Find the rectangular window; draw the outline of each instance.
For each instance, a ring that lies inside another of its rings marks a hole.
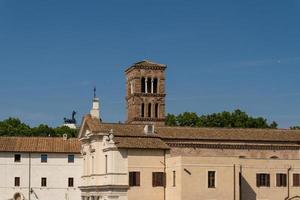
[[[41,177],[41,187],[46,187],[47,185],[47,180],[44,176],[42,179]]]
[[[293,174],[293,186],[296,187],[300,187],[300,174]]]
[[[20,177],[15,177],[14,182],[15,187],[19,187],[20,185]]]
[[[74,178],[73,177],[69,177],[68,180],[68,187],[74,187]]]
[[[262,173],[258,173],[260,174],[256,174],[256,177],[257,187],[270,187],[270,174]]]
[[[208,188],[215,188],[215,171],[208,171]]]
[[[165,185],[165,173],[163,172],[153,172],[152,175],[152,186],[155,187],[164,187]]]
[[[105,174],[109,173],[108,172],[108,157],[109,156],[105,155]]]
[[[47,163],[47,158],[48,158],[47,154],[42,154],[41,157],[41,162],[43,163]]]
[[[173,187],[177,186],[176,185],[176,171],[173,171]]]
[[[68,155],[68,163],[74,163],[75,157],[74,155]]]
[[[276,186],[279,187],[286,187],[287,185],[287,175],[283,173],[280,173],[276,174]]]
[[[21,154],[15,154],[14,157],[14,162],[21,162]]]
[[[140,186],[140,172],[129,172],[129,186]]]

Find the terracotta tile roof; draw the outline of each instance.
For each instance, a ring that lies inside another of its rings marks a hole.
[[[62,137],[0,137],[0,152],[25,152],[58,153],[72,153],[79,154],[80,152],[80,143],[78,139],[76,138],[70,138],[64,141]]]
[[[155,134],[145,134],[144,129],[145,125],[141,124],[132,124],[110,123],[100,123],[100,121],[88,117],[87,121],[93,129],[91,131],[95,133],[108,133],[112,130],[115,137],[118,143],[118,148],[159,148],[163,149],[168,148],[165,142],[172,140],[178,142],[183,142],[212,141],[210,142],[218,141],[241,142],[245,143],[246,142],[281,143],[292,143],[298,145],[300,144],[300,130],[267,129],[240,129],[218,128],[203,128],[181,127],[155,126]]]
[[[130,69],[137,68],[149,68],[149,67],[153,69],[165,69],[166,67],[166,65],[157,63],[147,60],[143,60],[135,63],[131,66],[126,69],[125,72],[128,72],[132,70]]]
[[[114,139],[115,143],[118,148],[124,148],[145,149],[170,149],[170,147],[164,142],[159,138],[138,137],[137,137],[114,137]]]
[[[272,129],[240,129],[218,128],[202,128],[180,127],[157,127],[157,131],[160,136],[164,139],[182,139],[205,140],[219,140],[242,141],[260,141],[262,142],[266,141],[273,142],[300,142],[300,131],[294,130]]]

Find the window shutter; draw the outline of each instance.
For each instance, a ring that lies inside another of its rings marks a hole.
[[[136,186],[140,186],[140,172],[136,172],[136,177],[135,175],[136,181]]]
[[[152,186],[155,187],[156,187],[157,183],[156,185],[156,174],[154,171],[152,174]]]
[[[132,186],[132,172],[129,172],[129,186]]]
[[[267,180],[267,186],[270,187],[270,174],[266,174]]]
[[[287,185],[287,175],[285,173],[283,177],[284,178],[283,182],[283,186],[286,187]]]
[[[293,174],[293,186],[300,186],[300,175],[298,174]]]
[[[256,183],[257,187],[260,187],[260,174],[256,174]]]
[[[276,174],[276,185],[277,187],[281,185],[280,180],[280,174]]]

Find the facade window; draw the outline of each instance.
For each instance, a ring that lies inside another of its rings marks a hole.
[[[92,174],[94,174],[94,164],[95,166],[94,160],[94,156],[92,156]]]
[[[215,176],[216,172],[214,171],[208,171],[208,188],[215,188]]]
[[[300,187],[300,174],[293,174],[293,186],[296,187]]]
[[[41,187],[46,187],[47,185],[47,178],[43,177],[42,179],[41,177]]]
[[[20,177],[15,177],[14,181],[14,185],[15,187],[19,187],[20,185]]]
[[[165,185],[165,173],[163,172],[153,172],[152,175],[152,186],[155,187],[164,187]]]
[[[156,94],[158,90],[157,91],[158,85],[158,80],[159,79],[155,78],[153,80],[153,93],[155,93]]]
[[[141,79],[141,93],[145,93],[146,92],[145,89],[146,88],[145,85],[145,79],[143,76]]]
[[[129,186],[140,186],[140,172],[129,172]]]
[[[14,162],[21,162],[21,154],[15,154],[14,157]]]
[[[150,119],[151,115],[152,106],[150,102],[148,105],[148,116]]]
[[[105,155],[105,174],[107,174],[108,170],[108,157],[109,156]]]
[[[155,105],[155,118],[158,118],[158,108],[159,106],[157,102]]]
[[[176,171],[173,171],[173,187],[177,186],[176,185]]]
[[[43,163],[47,163],[47,158],[48,158],[47,154],[42,154],[41,157],[41,162]]]
[[[147,78],[147,88],[146,93],[151,93],[152,79],[151,78]]]
[[[278,173],[277,175],[276,173],[276,186],[279,187],[286,187],[287,185],[287,174],[282,173]]]
[[[73,177],[69,177],[68,180],[68,187],[74,187],[74,178]]]
[[[270,174],[262,173],[258,173],[260,174],[256,174],[256,177],[257,187],[270,187]]]
[[[143,102],[141,105],[141,117],[144,117],[145,115],[145,106]]]
[[[75,157],[74,155],[68,155],[68,163],[74,163]]]

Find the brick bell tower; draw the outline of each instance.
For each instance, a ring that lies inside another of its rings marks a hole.
[[[146,60],[135,63],[131,66],[125,71],[126,77],[126,90],[127,112],[127,119],[126,123],[142,124],[146,124],[165,125],[165,73],[166,65],[156,63]]]

